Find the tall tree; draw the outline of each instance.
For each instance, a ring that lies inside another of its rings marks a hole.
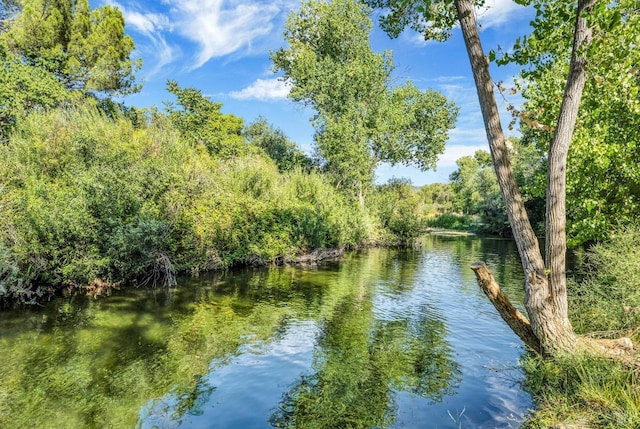
[[[135,81],[134,73],[141,65],[141,60],[130,58],[135,47],[132,38],[124,33],[124,19],[121,12],[115,7],[105,6],[91,10],[87,0],[22,0],[17,10],[15,1],[3,1],[4,20],[2,28],[6,31],[0,36],[5,39],[11,52],[20,57],[25,64],[43,69],[54,74],[69,90],[79,90],[85,93],[127,94],[139,91],[140,87]]]
[[[640,147],[637,143],[640,132],[640,75],[637,68],[640,63],[640,15],[636,0],[621,0],[612,10],[603,7],[593,18],[597,27],[588,53],[589,71],[574,134],[568,156],[567,173],[567,228],[569,240],[575,244],[603,240],[616,224],[632,222],[640,208]],[[517,41],[516,49],[503,56],[498,62],[512,61],[526,66],[521,73],[520,86],[526,101],[521,117],[524,139],[545,151],[555,127],[555,115],[562,100],[563,89],[556,77],[567,72],[570,50],[570,24],[566,18],[571,6],[563,3],[549,4],[538,12],[531,34]],[[568,11],[561,14],[559,9]]]
[[[427,38],[445,39],[456,22],[460,25],[473,73],[495,170],[525,273],[525,306],[529,319],[520,314],[512,305],[507,305],[499,294],[490,297],[505,320],[527,345],[546,356],[573,351],[578,342],[568,318],[565,265],[566,251],[566,171],[567,155],[586,78],[586,54],[592,38],[592,27],[587,18],[591,17],[595,0],[579,0],[577,8],[570,8],[574,22],[571,36],[573,40],[568,74],[555,129],[549,146],[546,215],[546,246],[544,259],[526,212],[521,194],[516,183],[493,91],[494,87],[489,71],[488,62],[481,45],[474,7],[480,3],[469,0],[421,1],[411,0],[364,0],[369,6],[389,8],[389,12],[381,17],[382,27],[393,36],[397,36],[407,25],[422,33]],[[497,286],[491,274],[484,265],[474,265],[480,286]]]
[[[313,122],[316,129],[315,141],[319,155],[338,186],[354,189],[362,201],[366,190],[372,183],[376,166],[381,162],[412,164],[424,169],[434,167],[437,156],[444,151],[444,144],[457,116],[457,109],[441,94],[431,90],[421,91],[411,83],[395,88],[391,87],[392,62],[390,52],[378,54],[372,51],[369,42],[369,34],[373,25],[369,17],[370,10],[356,0],[309,0],[303,2],[301,9],[290,14],[286,25],[285,38],[289,46],[272,54],[275,71],[282,71],[292,86],[290,97],[316,110]]]
[[[167,90],[177,98],[178,109],[171,103],[167,103],[167,109],[170,119],[185,139],[194,145],[203,145],[213,156],[231,157],[246,151],[247,147],[242,136],[243,126],[243,119],[231,114],[225,114],[221,113],[222,104],[214,102],[202,94],[199,90],[192,88],[181,88],[176,81],[168,80],[167,85]]]
[[[10,52],[4,41],[0,40],[0,142],[6,139],[11,128],[15,125],[16,117],[21,114],[35,108],[44,108],[54,106],[63,100],[69,99],[70,95],[54,75],[40,68],[25,65],[21,58]]]

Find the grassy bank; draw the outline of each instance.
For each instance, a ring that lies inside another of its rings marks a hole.
[[[536,400],[537,410],[525,425],[529,428],[640,428],[640,372],[636,366],[603,358],[579,355],[548,361],[529,355],[522,361],[527,375],[527,386]],[[616,338],[628,336],[637,344],[640,339],[640,261],[637,256],[640,240],[640,226],[619,228],[610,238],[608,242],[597,245],[581,256],[575,277],[569,286],[569,304],[571,321],[578,334],[587,334],[600,338]]]
[[[258,264],[317,248],[354,246],[370,237],[373,228],[360,206],[341,194],[322,174],[297,170],[281,173],[273,160],[257,147],[247,148],[242,157],[213,157],[204,146],[190,143],[181,137],[164,114],[151,115],[136,127],[127,119],[109,119],[92,107],[80,107],[25,117],[8,142],[0,146],[3,167],[0,172],[0,302],[32,302],[60,292],[99,293],[115,285],[172,283],[177,273],[193,273],[240,264]]]

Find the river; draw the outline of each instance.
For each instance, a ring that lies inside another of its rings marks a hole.
[[[77,296],[57,300],[41,308],[0,313],[0,428],[240,428],[519,428],[532,406],[531,398],[522,388],[523,374],[517,363],[525,347],[502,321],[477,285],[470,264],[483,259],[511,298],[521,303],[523,276],[512,241],[464,237],[427,236],[413,249],[375,249],[347,254],[343,259],[308,266],[234,270],[181,280],[174,291],[126,289],[98,299]]]

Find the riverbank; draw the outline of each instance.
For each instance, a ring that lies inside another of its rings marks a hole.
[[[617,429],[623,428],[634,429],[640,428],[640,369],[637,363],[640,359],[640,352],[635,348],[636,362],[579,354],[551,360],[544,360],[529,354],[521,361],[527,377],[525,385],[532,395],[536,403],[536,410],[523,427],[532,429],[552,428],[561,429],[606,428]],[[620,228],[613,234],[608,242],[594,246],[590,251],[579,255],[578,267],[568,286],[570,319],[577,333],[597,338],[614,338],[629,337],[636,345],[640,343],[640,261],[637,257],[640,240],[640,226]]]

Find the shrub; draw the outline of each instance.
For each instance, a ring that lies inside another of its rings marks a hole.
[[[368,238],[362,210],[336,191],[322,175],[296,170],[282,174],[272,160],[263,154],[248,154],[241,157],[217,159],[203,147],[181,139],[166,116],[156,113],[134,127],[128,119],[106,117],[93,107],[82,105],[72,108],[30,115],[23,120],[7,144],[0,147],[0,155],[8,167],[0,172],[0,224],[12,225],[12,240],[5,239],[1,251],[2,297],[35,285],[51,285],[55,289],[97,291],[117,283],[174,284],[176,272],[196,273],[203,270],[222,268],[235,264],[260,264],[314,248],[352,246]]]

